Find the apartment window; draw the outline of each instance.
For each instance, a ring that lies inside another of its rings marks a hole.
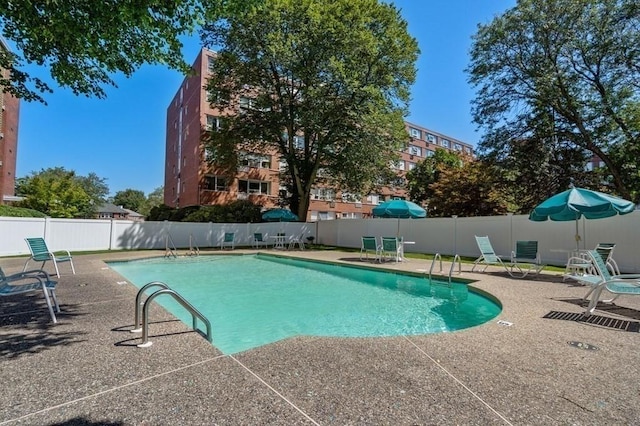
[[[255,106],[255,100],[247,97],[240,97],[239,106],[240,104],[240,109],[253,109]]]
[[[417,129],[410,127],[409,130],[410,136],[415,138],[420,139],[421,137],[421,131]]]
[[[450,141],[446,139],[442,139],[441,142],[441,144],[443,147],[450,148]]]
[[[296,135],[295,137],[294,135],[293,141],[294,147],[297,149],[304,149],[305,145],[304,136]]]
[[[269,190],[270,182],[263,181],[249,180],[239,180],[238,183],[239,192],[243,193],[254,194],[263,194],[267,195],[271,192]]]
[[[269,156],[260,155],[254,154],[249,154],[245,153],[241,154],[240,165],[244,167],[260,168],[264,168],[269,169],[271,164]]]
[[[428,133],[426,138],[428,142],[435,144],[436,142],[436,136],[432,134]]]
[[[454,143],[454,150],[459,151],[463,150],[462,149],[462,145],[458,144],[459,143]]]
[[[219,130],[220,128],[221,122],[220,118],[212,115],[207,114],[206,117],[206,129],[209,130]]]
[[[311,199],[314,200],[318,200],[331,201],[335,200],[335,192],[333,189],[327,188],[312,188],[311,191]]]
[[[343,192],[341,195],[342,201],[344,202],[355,203],[360,201],[360,197],[356,194],[354,194],[347,192]]]
[[[422,151],[420,147],[413,145],[409,145],[408,153],[411,155],[417,156],[421,156],[422,155]]]
[[[380,202],[381,196],[377,194],[371,194],[367,196],[366,201],[369,204],[376,205],[380,204]]]
[[[467,154],[471,154],[472,152],[471,148],[470,147],[466,147],[465,145],[464,149]]]
[[[431,150],[425,150],[425,157],[431,157],[435,155],[435,152]]]
[[[204,181],[203,189],[207,190],[216,191],[228,191],[228,185],[226,177],[210,175],[206,175]]]
[[[409,162],[408,165],[408,170],[413,170],[416,166],[417,164],[413,162]]]
[[[210,56],[207,56],[207,60],[208,70],[209,72],[213,72],[214,70],[214,61],[215,61],[214,57]]]
[[[405,170],[405,162],[401,160],[394,162],[391,164],[391,168],[397,170]]]

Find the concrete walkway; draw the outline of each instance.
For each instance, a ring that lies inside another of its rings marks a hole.
[[[533,280],[516,280],[495,269],[484,273],[469,273],[470,265],[463,265],[462,278],[478,280],[471,285],[495,295],[503,305],[503,311],[497,319],[476,328],[444,334],[386,338],[292,338],[231,356],[223,354],[160,307],[152,308],[151,348],[138,349],[139,335],[130,333],[136,289],[102,261],[164,254],[149,251],[74,256],[77,274],[72,276],[66,264],[62,264],[58,295],[62,310],[58,324],[51,323],[41,295],[0,299],[0,425],[450,425],[640,425],[640,298],[622,297],[614,305],[599,310],[587,321],[581,321],[579,300],[588,290],[550,274]],[[306,251],[286,253],[290,255],[359,264],[358,254],[335,251]],[[427,262],[414,260],[398,264],[386,263],[385,268],[412,271],[429,269]],[[0,263],[6,273],[19,272],[25,259],[5,257]],[[571,341],[598,347],[591,351]]]

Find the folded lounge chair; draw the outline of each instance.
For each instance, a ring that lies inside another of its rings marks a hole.
[[[364,236],[361,238],[361,242],[360,261],[363,257],[363,254],[368,261],[369,257],[369,252],[373,252],[375,257],[374,258],[374,262],[376,261],[381,262],[381,257],[382,247],[377,243],[376,237],[372,236]]]
[[[621,295],[633,295],[640,296],[640,275],[633,275],[629,274],[621,275],[611,275],[605,261],[596,250],[590,250],[585,253],[591,262],[597,275],[591,275],[589,274],[575,277],[575,279],[591,286],[592,287],[582,300],[586,300],[591,296],[588,307],[584,314],[588,316],[595,310],[602,293],[605,290],[615,295],[611,300],[603,300],[603,302],[611,302]]]
[[[595,249],[598,252],[605,262],[612,275],[620,275],[620,271],[618,266],[616,262],[613,258],[613,251],[616,245],[615,243],[598,243]]]
[[[53,322],[57,324],[57,321],[51,301],[52,298],[57,312],[60,312],[60,310],[55,293],[56,281],[52,281],[47,273],[41,270],[26,271],[8,276],[6,276],[0,267],[0,296],[11,296],[28,293],[39,292],[43,293]]]
[[[59,253],[67,253],[64,255],[57,255],[49,250],[44,239],[38,237],[36,238],[25,238],[32,256],[27,260],[23,268],[23,272],[26,270],[30,260],[38,261],[42,262],[41,268],[43,268],[46,262],[50,260],[53,262],[57,277],[60,277],[58,266],[58,262],[68,262],[70,263],[73,274],[75,274],[75,270],[71,254],[68,250],[60,250]]]

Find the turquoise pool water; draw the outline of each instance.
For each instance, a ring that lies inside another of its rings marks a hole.
[[[469,290],[466,284],[431,283],[425,278],[359,268],[263,255],[227,256],[222,255],[179,259],[152,259],[137,261],[109,263],[110,267],[125,277],[139,288],[151,281],[162,281],[179,293],[210,320],[212,325],[213,344],[225,354],[232,354],[297,335],[361,337],[426,334],[459,330],[487,322],[499,314],[501,307],[490,299]],[[155,300],[188,325],[192,324],[190,314],[169,296],[161,296]]]

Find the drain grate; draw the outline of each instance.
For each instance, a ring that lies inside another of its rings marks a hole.
[[[584,350],[588,350],[593,351],[598,350],[598,347],[595,346],[590,344],[576,341],[568,341],[570,342],[566,342],[571,346]]]

